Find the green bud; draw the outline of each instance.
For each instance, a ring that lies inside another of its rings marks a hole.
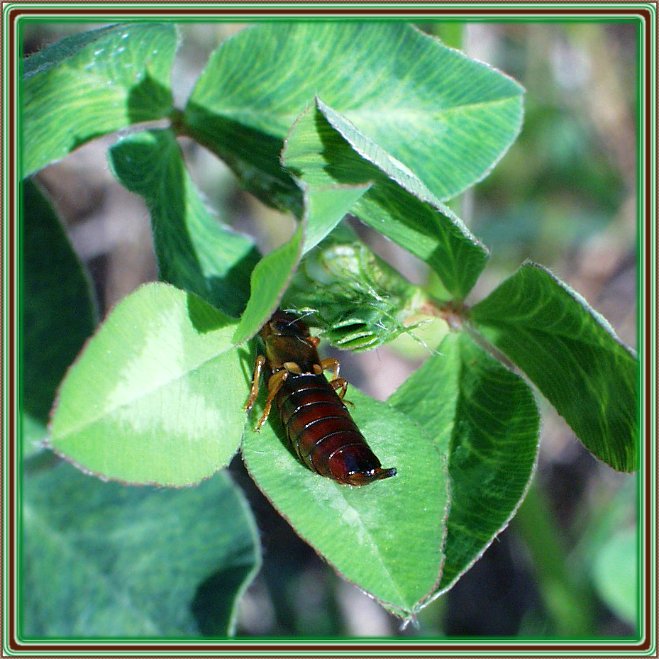
[[[388,342],[418,325],[419,310],[427,298],[423,291],[406,280],[395,270],[363,244],[351,229],[341,226],[304,258],[283,300],[282,307],[304,317],[306,322],[320,330],[324,339],[335,347],[357,351],[371,349]]]

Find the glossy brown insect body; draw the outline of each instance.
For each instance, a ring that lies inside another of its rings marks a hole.
[[[250,395],[244,409],[250,411],[257,397],[261,372],[265,366],[269,372],[268,395],[263,414],[257,425],[256,431],[265,423],[274,402],[279,412],[287,437],[299,458],[310,469],[344,484],[359,486],[396,475],[396,468],[384,469],[354,422],[342,400],[347,388],[347,382],[339,376],[340,363],[334,359],[320,359],[317,352],[318,338],[310,336],[308,326],[290,314],[278,310],[262,329],[260,334],[265,346],[265,355],[257,357]],[[334,377],[329,382],[323,374],[325,370],[333,371]]]

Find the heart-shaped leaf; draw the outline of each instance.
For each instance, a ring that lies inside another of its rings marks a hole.
[[[481,333],[521,368],[564,418],[587,448],[596,456],[618,470],[631,471],[638,466],[638,360],[630,350],[622,344],[607,321],[593,310],[583,298],[541,266],[530,262],[522,265],[517,272],[471,309],[471,319]]]
[[[364,134],[415,172],[440,200],[455,195],[483,177],[511,144],[520,129],[522,110],[522,89],[517,83],[488,66],[474,60],[409,26],[398,22],[301,22],[264,24],[245,30],[220,45],[198,80],[185,111],[186,130],[228,162],[251,190],[267,203],[299,208],[300,192],[277,164],[283,139],[298,113],[317,95],[338,112],[347,117]]]
[[[467,570],[506,525],[521,502],[533,471],[538,447],[539,417],[532,393],[524,381],[506,369],[476,345],[465,334],[448,334],[435,354],[390,397],[388,402],[418,422],[440,450],[450,452],[451,503],[446,544],[446,558],[439,591],[444,592]]]
[[[223,473],[196,487],[180,491],[127,487],[90,478],[65,465],[26,478],[22,510],[22,559],[25,569],[22,584],[22,637],[126,638],[131,637],[195,637],[201,634],[230,635],[235,624],[235,603],[253,577],[259,563],[257,531],[248,508],[239,491]],[[207,596],[208,584],[213,584],[212,599]],[[214,607],[211,612],[201,604]]]
[[[347,396],[354,404],[350,412],[384,467],[397,467],[397,476],[359,488],[342,485],[308,470],[286,449],[273,429],[273,421],[267,423],[259,434],[248,430],[243,443],[243,456],[250,474],[278,511],[290,522],[294,529],[347,579],[374,597],[399,616],[412,617],[438,582],[443,556],[447,494],[446,462],[417,425],[392,408],[372,400],[351,387]]]
[[[358,199],[350,210],[358,218],[423,260],[439,275],[447,290],[457,298],[466,296],[484,267],[489,253],[451,210],[434,196],[418,177],[321,100],[316,98],[315,107],[308,108],[296,121],[287,139],[282,158],[285,165],[312,188],[341,184],[370,184],[370,188]]]
[[[63,382],[50,428],[52,446],[56,452],[85,470],[110,478],[129,482],[179,486],[197,483],[228,464],[239,444],[244,424],[243,402],[247,391],[240,352],[230,342],[237,323],[195,296],[165,284],[147,284],[119,303],[89,342]]]

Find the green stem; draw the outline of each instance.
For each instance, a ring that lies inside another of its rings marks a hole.
[[[175,107],[170,113],[169,118],[171,125],[171,127],[175,134],[180,135],[187,135],[185,131],[184,111],[180,109]]]
[[[531,555],[540,591],[546,610],[552,621],[555,632],[560,637],[576,638],[591,637],[594,633],[594,604],[592,595],[579,579],[579,575],[570,574],[567,565],[567,551],[561,536],[561,531],[555,521],[547,501],[537,485],[533,483],[514,520],[514,525],[522,536]]]

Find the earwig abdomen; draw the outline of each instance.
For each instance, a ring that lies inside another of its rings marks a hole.
[[[288,440],[300,459],[310,468],[320,474],[346,484],[360,485],[394,475],[396,470],[382,470],[380,461],[370,449],[342,401],[324,376],[310,373],[298,374],[290,373],[277,394],[276,401]]]

